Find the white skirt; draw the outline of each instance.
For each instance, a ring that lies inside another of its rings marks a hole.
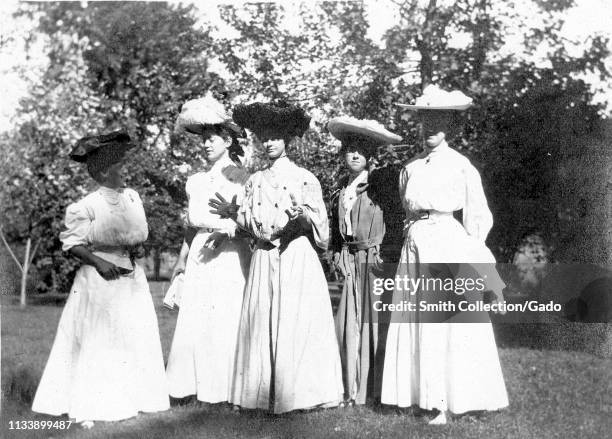
[[[79,422],[85,420],[115,421],[132,417],[141,412],[154,412],[169,409],[169,400],[157,319],[145,274],[142,268],[136,265],[133,274],[110,281],[104,280],[92,266],[84,265],[78,271],[59,323],[56,337],[33,403],[33,411],[57,416],[65,414]]]
[[[508,406],[508,399],[491,323],[485,315],[485,323],[408,323],[415,320],[395,314],[392,318],[387,337],[383,376],[381,403],[404,407],[417,405],[425,409],[449,410],[454,413],[462,413],[475,410],[495,410]],[[441,215],[425,220],[418,221],[409,228],[398,269],[397,276],[419,277],[419,263],[463,263],[491,264],[485,267],[488,285],[494,289],[504,286],[493,266],[495,260],[489,249],[482,243],[467,235],[465,229],[450,215]],[[392,302],[399,303],[403,300],[414,302],[418,300],[419,295],[396,289]]]
[[[210,234],[201,229],[191,244],[184,275],[179,313],[167,366],[170,395],[177,398],[194,395],[201,401],[212,403],[229,401],[234,373],[235,354],[246,275],[250,258],[250,250],[246,241],[241,239],[225,241],[219,248],[213,250],[203,247]]]
[[[342,371],[328,287],[322,268],[316,253],[308,239],[303,236],[292,241],[282,253],[277,249],[256,248],[252,258],[241,318],[236,361],[236,371],[231,402],[244,408],[270,410],[277,414],[299,409],[337,406],[343,397]]]

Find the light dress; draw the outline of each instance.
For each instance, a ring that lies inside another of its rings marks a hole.
[[[313,174],[284,157],[276,160],[270,168],[253,174],[246,185],[245,199],[238,214],[248,229],[258,240],[252,257],[240,324],[232,402],[244,408],[269,410],[278,413],[307,408],[335,406],[342,400],[343,390],[341,366],[328,287],[321,264],[310,240],[323,249],[327,246],[329,233],[327,216],[319,182]],[[311,223],[307,232],[296,221],[289,222],[286,211],[292,206],[291,194],[297,203],[304,206]]]
[[[246,238],[235,238],[236,224],[232,219],[222,219],[217,215],[210,213],[209,201],[218,192],[229,201],[235,194],[239,204],[244,193],[244,184],[248,177],[247,171],[232,161],[227,153],[205,171],[192,175],[185,184],[188,197],[187,223],[198,230],[190,246],[181,291],[181,302],[167,367],[167,373],[171,396],[179,398],[195,394],[198,400],[210,403],[229,401],[233,377],[236,345],[246,277],[251,253]],[[227,232],[233,239],[227,239],[215,250],[203,246],[213,231]]]
[[[83,265],[78,270],[61,317],[52,349],[33,402],[33,411],[53,415],[67,414],[78,422],[85,420],[115,421],[135,416],[140,412],[154,412],[169,409],[169,400],[157,319],[145,274],[141,266],[131,261],[126,247],[144,242],[148,235],[148,228],[142,203],[137,193],[130,189],[115,190],[102,187],[81,200],[68,206],[65,221],[67,229],[59,235],[65,251],[76,246],[87,246],[98,256],[121,267],[133,269],[132,273],[110,281],[104,280],[92,265]]]
[[[412,313],[404,311],[393,311],[386,344],[381,403],[404,407],[418,404],[421,408],[462,413],[474,410],[495,410],[508,406],[508,399],[491,324],[487,312],[480,312],[477,317],[481,323],[474,323],[476,314],[470,313],[467,323],[456,323],[461,314],[440,323],[424,322],[425,314],[418,311]],[[400,190],[408,220],[404,245],[397,274],[402,279],[404,275],[416,279],[423,275],[426,264],[448,264],[471,263],[485,280],[488,289],[499,291],[505,286],[494,268],[495,258],[484,243],[492,224],[492,219],[483,190],[479,173],[467,158],[443,143],[428,154],[421,154],[407,164],[400,177]],[[398,304],[405,300],[418,305],[428,292],[418,291],[414,294],[397,284],[392,302]],[[452,211],[463,210],[463,225],[453,217]],[[409,220],[421,211],[428,211],[425,219]]]

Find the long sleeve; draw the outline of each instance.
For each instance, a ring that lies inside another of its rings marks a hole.
[[[398,184],[399,192],[399,196],[401,200],[402,204],[402,206],[406,211],[407,207],[405,200],[405,197],[406,187],[408,180],[408,172],[406,168],[407,167],[403,167],[401,171],[400,171]]]
[[[93,216],[91,212],[87,208],[82,201],[76,203],[70,204],[67,209],[65,217],[65,222],[66,230],[62,231],[59,236],[62,243],[62,250],[67,251],[76,246],[83,245],[88,245],[90,242],[89,238]]]
[[[246,182],[244,187],[243,196],[241,202],[239,203],[240,207],[237,214],[241,219],[241,223],[245,225],[246,230],[256,237],[261,237],[257,234],[258,228],[254,226],[253,215],[252,217],[253,207],[253,195],[254,197],[253,188],[253,180],[254,176],[251,176]]]
[[[306,211],[309,218],[313,235],[316,245],[322,249],[327,249],[329,242],[329,224],[325,204],[322,195],[321,187],[319,181],[312,174],[308,173],[308,177],[304,183],[302,190],[302,203],[307,209]]]
[[[489,209],[482,185],[480,176],[477,170],[470,163],[464,168],[465,184],[465,201],[463,209],[463,224],[468,234],[482,242],[484,242],[493,225],[492,215]]]
[[[331,232],[330,239],[330,244],[329,246],[332,251],[337,252],[341,251],[342,247],[342,237],[340,229],[339,220],[338,206],[339,200],[339,192],[332,198],[331,206],[332,210],[331,214],[332,214]]]

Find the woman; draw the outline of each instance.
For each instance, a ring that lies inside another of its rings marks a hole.
[[[226,402],[230,400],[235,357],[235,350],[246,275],[250,254],[247,240],[236,235],[236,225],[231,219],[222,219],[209,212],[208,201],[217,192],[228,198],[241,196],[249,173],[233,160],[243,153],[236,137],[243,131],[230,121],[222,104],[209,96],[185,103],[177,121],[177,129],[201,136],[204,146],[203,150],[208,165],[206,169],[189,177],[186,184],[188,199],[187,224],[193,231],[190,239],[185,240],[174,275],[184,271],[179,314],[167,366],[167,372],[171,397],[180,398],[195,394],[198,400],[209,403]]]
[[[502,291],[504,284],[494,268],[495,260],[484,241],[493,223],[478,172],[464,156],[449,147],[444,138],[452,131],[457,111],[470,107],[471,99],[459,92],[445,92],[434,86],[428,86],[414,106],[406,106],[420,113],[426,150],[407,164],[400,177],[400,190],[408,219],[403,250],[396,277],[423,281],[441,276],[456,282],[461,275],[472,272],[493,292],[495,302],[503,301]],[[407,301],[416,305],[416,312],[394,311],[387,338],[383,377],[382,403],[405,407],[415,404],[422,408],[439,412],[431,424],[445,424],[448,411],[457,414],[477,410],[497,410],[509,404],[491,324],[487,313],[421,313],[421,302],[434,303],[438,301],[440,291],[430,291],[422,285],[412,289],[396,285],[393,302],[397,304]],[[449,293],[456,299],[471,296],[456,288]],[[462,210],[462,224],[455,219],[452,212]]]
[[[79,141],[70,156],[76,161],[86,163],[89,174],[101,187],[79,201],[68,206],[66,214],[66,230],[59,235],[65,249],[82,260],[83,264],[78,271],[61,317],[53,346],[33,403],[33,411],[55,415],[66,414],[90,429],[96,420],[114,421],[136,416],[139,411],[152,412],[169,409],[169,401],[157,321],[145,274],[140,265],[134,263],[134,257],[142,253],[141,244],[147,239],[148,228],[141,200],[135,191],[123,188],[122,165],[126,150],[133,145],[125,132],[114,132],[106,135],[85,137]]]
[[[294,137],[303,135],[309,125],[309,118],[302,109],[292,106],[255,103],[236,107],[233,116],[236,123],[253,131],[264,146],[270,162],[269,167],[252,175],[246,185],[245,198],[239,210],[237,204],[226,202],[223,196],[210,202],[214,212],[233,218],[239,226],[250,232],[257,240],[250,267],[240,325],[232,403],[250,409],[268,409],[276,413],[308,408],[337,406],[342,397],[342,383],[341,368],[327,283],[320,262],[311,242],[321,248],[326,248],[328,241],[328,222],[319,182],[311,173],[291,162],[286,153],[286,148]]]
[[[344,277],[343,291],[336,317],[336,331],[340,347],[343,371],[345,404],[366,404],[366,398],[375,399],[380,397],[381,364],[378,351],[379,333],[378,316],[373,307],[380,296],[373,294],[373,284],[377,276],[375,270],[381,263],[380,249],[385,233],[385,226],[382,201],[376,196],[378,192],[369,179],[371,173],[367,161],[376,153],[376,147],[401,141],[400,137],[388,131],[375,121],[354,119],[349,117],[338,117],[329,121],[328,126],[330,133],[341,141],[349,177],[341,182],[341,189],[335,201],[332,217],[332,247],[335,265]]]

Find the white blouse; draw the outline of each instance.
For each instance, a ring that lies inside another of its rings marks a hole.
[[[235,163],[225,154],[207,170],[195,174],[188,178],[186,185],[186,190],[188,198],[187,223],[190,227],[201,228],[207,228],[224,231],[234,237],[236,225],[232,219],[222,219],[217,215],[210,212],[209,200],[216,198],[216,193],[221,194],[229,203],[236,195],[236,203],[240,205],[244,196],[244,187],[249,175],[247,171]]]
[[[79,201],[68,206],[65,219],[66,230],[59,233],[64,252],[78,245],[98,247],[131,246],[144,242],[148,236],[148,228],[142,202],[137,192],[128,188],[116,190],[100,186],[98,190],[88,195]]]
[[[303,205],[311,223],[311,227],[316,245],[321,248],[327,248],[329,237],[328,219],[319,181],[311,172],[294,164],[286,156],[276,160],[269,168],[257,172],[250,177],[245,188],[245,199],[238,214],[243,216],[245,226],[257,237],[278,246],[279,241],[275,236],[283,231],[288,224],[289,220],[287,211],[293,204],[292,195],[298,205]]]
[[[480,241],[484,242],[493,224],[492,215],[489,209],[482,185],[479,173],[466,157],[449,147],[447,143],[443,142],[430,153],[422,153],[408,163],[401,174],[399,185],[403,206],[407,213],[423,210],[430,210],[449,213],[463,208],[463,225],[467,233]]]

